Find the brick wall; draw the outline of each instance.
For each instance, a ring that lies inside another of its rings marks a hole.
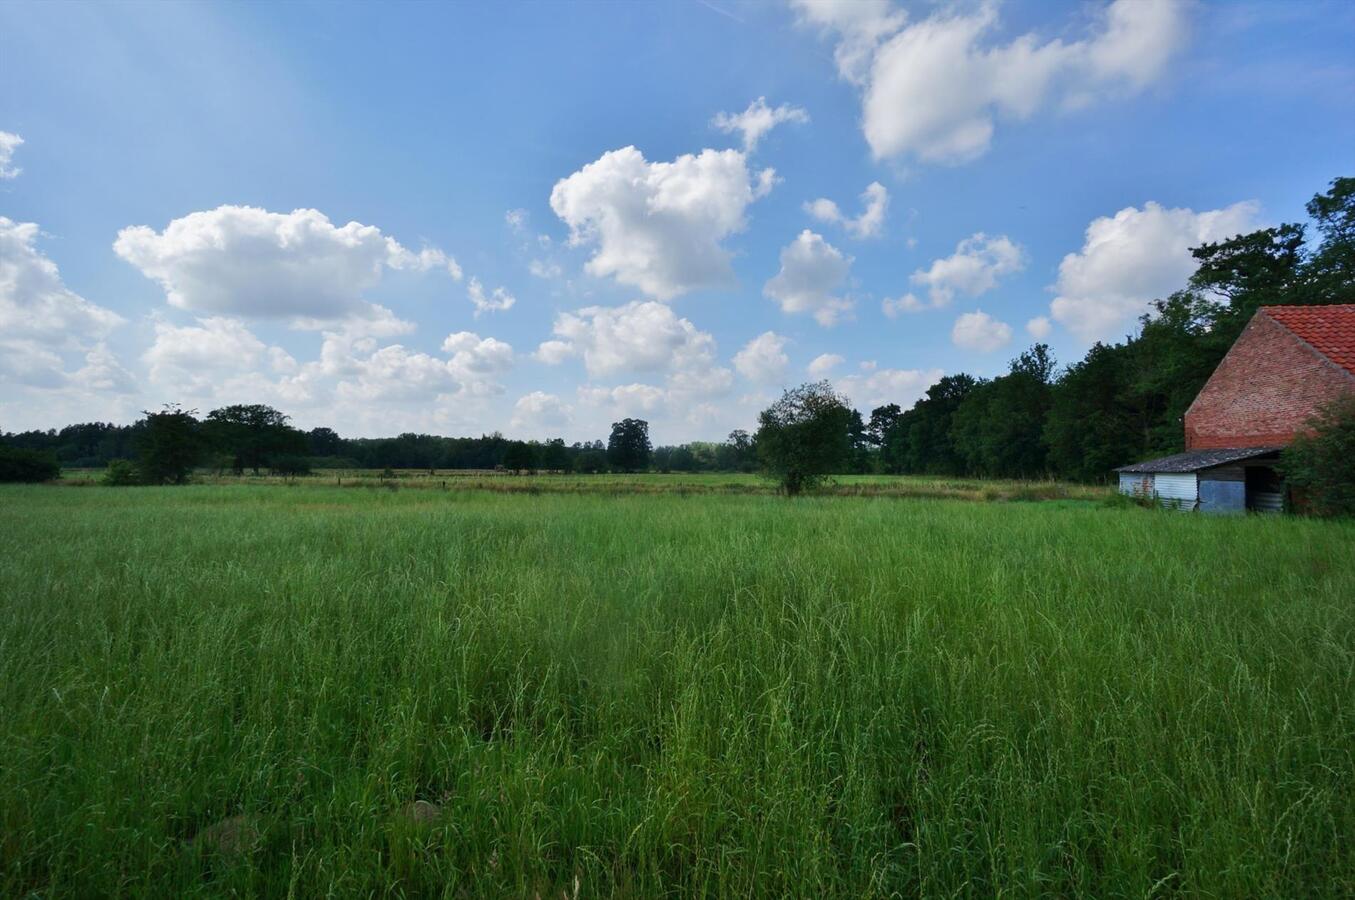
[[[1355,377],[1314,351],[1289,330],[1261,312],[1254,316],[1185,414],[1185,444],[1187,449],[1232,448],[1283,445],[1289,443],[1321,405],[1345,393],[1355,393]]]

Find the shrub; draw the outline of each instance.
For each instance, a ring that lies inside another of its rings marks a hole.
[[[271,460],[270,469],[274,474],[286,476],[296,476],[309,475],[311,471],[311,462],[308,457],[297,455],[281,455]]]
[[[45,452],[0,446],[0,483],[37,483],[52,480],[59,477],[61,469],[54,455]]]
[[[109,462],[102,478],[102,484],[106,486],[129,486],[142,483],[140,473],[133,463],[124,459],[117,459]]]
[[[1301,436],[1284,452],[1280,468],[1291,485],[1298,490],[1302,504],[1308,511],[1321,516],[1355,516],[1355,440],[1355,395],[1331,402],[1309,421],[1313,433]]]

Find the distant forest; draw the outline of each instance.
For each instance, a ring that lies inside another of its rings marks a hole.
[[[1182,290],[1155,302],[1136,335],[1114,344],[1096,343],[1082,359],[1061,369],[1042,343],[1014,358],[1007,373],[989,380],[962,373],[942,377],[910,410],[891,404],[851,417],[852,471],[1025,478],[1050,476],[1083,481],[1106,481],[1116,465],[1182,450],[1184,410],[1260,305],[1355,303],[1355,178],[1339,178],[1306,205],[1318,238],[1313,248],[1305,224],[1289,223],[1193,248],[1199,268]],[[87,422],[56,430],[1,434],[0,442],[10,447],[50,453],[65,467],[102,467],[115,460],[137,460],[145,446],[149,421],[170,414],[195,436],[197,465],[222,469],[299,473],[318,468],[494,469],[598,472],[616,469],[672,471],[753,471],[758,463],[751,434],[738,430],[724,440],[650,448],[646,424],[633,419],[618,423],[609,442],[521,442],[497,434],[460,438],[408,433],[390,438],[344,438],[330,428],[294,429],[284,414],[265,406],[245,405],[213,410],[200,420],[183,412],[156,413],[131,426]]]

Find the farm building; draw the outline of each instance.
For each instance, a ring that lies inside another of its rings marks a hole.
[[[1184,418],[1186,452],[1117,469],[1121,493],[1153,497],[1176,508],[1211,512],[1280,511],[1287,491],[1275,466],[1284,447],[1307,428],[1307,421],[1328,402],[1355,393],[1355,304],[1320,306],[1267,306],[1258,310],[1189,407]]]

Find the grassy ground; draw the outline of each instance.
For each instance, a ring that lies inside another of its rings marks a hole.
[[[1355,876],[1355,526],[1291,519],[1230,519],[1074,504],[664,493],[633,494],[199,486],[125,489],[4,488],[0,503],[0,896],[190,895],[741,896],[1019,895],[1281,897],[1351,896]]]

